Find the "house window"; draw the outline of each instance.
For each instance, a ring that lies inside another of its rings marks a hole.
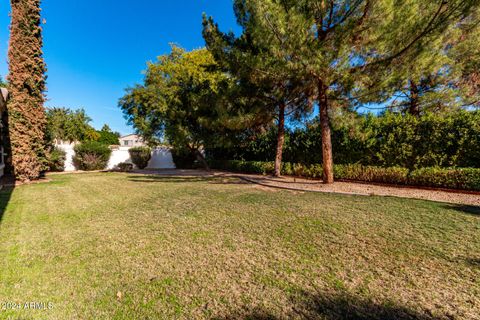
[[[124,146],[129,146],[131,141],[129,140],[124,140]]]

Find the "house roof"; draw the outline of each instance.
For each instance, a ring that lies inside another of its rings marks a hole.
[[[139,137],[139,135],[135,134],[127,134],[129,135],[121,136],[120,139],[128,138],[129,137]]]

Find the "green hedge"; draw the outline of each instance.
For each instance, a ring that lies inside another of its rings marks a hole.
[[[332,117],[332,139],[334,164],[361,164],[367,166],[390,167],[400,167],[412,170],[417,168],[432,167],[450,168],[448,167],[480,168],[480,110],[474,111],[459,110],[439,113],[428,113],[418,117],[407,114],[398,114],[389,112],[380,116],[369,114],[364,116],[344,114],[338,118]],[[208,159],[225,160],[236,159],[250,161],[270,161],[276,157],[277,130],[274,125],[270,130],[260,133],[242,132],[235,137],[231,143],[206,146],[206,154]],[[284,162],[310,164],[322,163],[322,140],[321,127],[317,118],[305,125],[286,130],[283,158]]]
[[[140,169],[144,169],[147,167],[152,155],[152,151],[151,148],[147,147],[134,147],[129,149],[129,154],[133,163],[134,164]]]
[[[336,179],[402,185],[407,185],[429,187],[480,191],[480,169],[470,168],[424,168],[411,171],[405,168],[397,167],[381,167],[357,165],[334,165],[334,174]],[[211,168],[236,172],[261,174],[265,175],[274,173],[274,162],[246,161],[238,160],[222,161],[210,161]],[[322,178],[322,166],[318,164],[312,165],[304,165],[300,164],[284,163],[282,166],[282,174],[302,177],[307,178]]]
[[[73,158],[74,166],[79,170],[89,171],[98,170],[102,170],[106,168],[112,152],[110,148],[104,144],[97,142],[91,141],[89,142],[84,142],[74,147],[75,155]]]
[[[409,183],[412,185],[458,189],[469,190],[476,190],[480,191],[480,169],[474,168],[450,168],[446,169],[442,168],[421,168],[423,169],[418,169],[411,172],[409,178]]]

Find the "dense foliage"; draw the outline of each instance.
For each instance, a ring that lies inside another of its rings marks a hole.
[[[102,128],[101,130],[97,131],[97,132],[99,136],[97,141],[104,144],[109,145],[118,145],[120,144],[119,140],[120,134],[117,132],[113,132],[108,125],[105,124]]]
[[[480,167],[480,111],[460,111],[437,114],[428,113],[420,117],[390,113],[379,116],[356,116],[350,121],[343,120],[339,123],[334,123],[332,127],[332,141],[336,163],[343,164],[358,164],[389,167],[398,166],[411,169],[415,168],[435,166],[444,167]],[[217,148],[207,149],[207,156],[212,159],[262,161],[271,161],[275,157],[276,129],[273,128],[267,132],[253,136],[238,136],[238,142],[234,145],[227,148]],[[287,134],[284,159],[288,162],[308,164],[322,163],[322,155],[319,149],[321,142],[321,130],[315,121],[305,127],[290,130]]]
[[[43,44],[42,35],[40,0],[11,0],[11,17],[10,38],[8,54],[9,64],[8,86],[10,97],[8,104],[8,121],[9,137],[11,150],[6,151],[11,154],[9,161],[18,180],[26,181],[38,178],[44,169],[45,157],[44,131],[46,122],[44,106],[45,96],[46,65],[43,59],[42,48]]]
[[[480,191],[480,168],[441,168],[433,167],[410,170],[399,167],[386,167],[366,166],[358,164],[344,165],[336,164],[334,168],[335,179],[401,185],[408,185],[439,188],[443,188]],[[244,173],[264,174],[262,175],[272,174],[274,170],[274,163],[270,162],[252,161],[234,160],[228,161],[214,160],[209,162],[212,168]],[[322,177],[323,171],[321,164],[313,164],[309,165],[284,162],[282,166],[282,174],[308,178],[313,178],[317,179]]]
[[[90,124],[91,118],[87,115],[83,109],[73,110],[66,108],[51,108],[47,110],[47,119],[46,134],[47,140],[51,143],[58,143],[65,142],[67,143],[85,141],[94,141],[99,139],[99,135]]]
[[[139,169],[144,169],[147,167],[152,155],[152,151],[151,148],[147,147],[133,147],[128,150],[132,161]]]
[[[48,152],[47,155],[47,163],[48,171],[55,172],[63,172],[65,169],[66,153],[64,150],[60,149],[57,147],[53,147],[53,149]]]
[[[182,148],[175,148],[171,150],[173,161],[177,169],[196,169],[201,167],[203,166],[198,163],[198,158],[194,154],[187,150]]]
[[[211,53],[204,49],[188,52],[174,45],[170,54],[159,57],[157,62],[149,64],[143,84],[127,90],[126,95],[120,100],[119,104],[130,124],[150,143],[157,143],[161,140],[165,140],[177,150],[182,153],[191,153],[195,159],[207,167],[201,152],[202,147],[209,145],[221,144],[232,130],[240,130],[264,122],[265,115],[257,102],[242,88],[235,86],[232,77],[220,70]]]
[[[399,91],[404,91],[405,83],[409,84],[414,94],[410,96],[416,105],[419,95],[417,82],[434,75],[448,73],[444,40],[446,34],[451,41],[450,46],[458,40],[454,31],[459,23],[464,21],[478,4],[476,0],[428,1],[382,1],[316,0],[286,1],[266,0],[235,0],[234,7],[237,20],[244,33],[236,39],[234,32],[222,33],[212,19],[204,19],[204,35],[209,49],[216,53],[216,58],[221,61],[224,52],[237,58],[236,63],[261,74],[276,74],[285,78],[303,79],[295,85],[296,89],[314,99],[319,107],[322,145],[323,179],[327,184],[333,182],[333,156],[331,140],[330,115],[331,110],[338,107],[348,107],[352,105],[387,101]],[[285,90],[275,96],[279,102]],[[448,80],[443,87],[451,87]],[[269,80],[262,79],[263,84]],[[435,93],[441,91],[434,88]]]
[[[106,168],[112,152],[110,148],[106,145],[95,141],[88,141],[77,145],[74,147],[75,155],[73,159],[74,164],[77,169],[87,171],[98,170],[102,170]]]
[[[85,112],[83,109],[72,110],[67,108],[48,108],[47,112],[46,139],[48,143],[52,145],[62,143],[67,143],[89,141],[96,141],[108,145],[119,145],[119,138],[120,134],[111,130],[109,126],[105,124],[101,130],[96,130],[89,124],[92,120]]]
[[[151,142],[166,141],[174,147],[174,159],[178,167],[193,167],[200,163],[207,167],[202,149],[209,159],[275,161],[274,175],[280,174],[281,161],[321,166],[324,183],[333,182],[334,163],[386,167],[402,167],[409,171],[423,167],[479,167],[479,113],[471,111],[480,101],[478,40],[480,35],[479,18],[480,3],[476,0],[428,1],[411,0],[400,1],[301,0],[297,1],[255,0],[234,0],[234,12],[242,33],[222,32],[213,17],[203,16],[203,33],[207,48],[188,52],[174,46],[170,54],[159,57],[157,62],[149,64],[144,83],[128,90],[119,103],[127,119],[146,140]],[[381,109],[386,112],[364,115],[368,108]],[[309,120],[313,106],[319,107],[315,119]]]
[[[213,133],[209,126],[211,125],[211,116],[215,111],[210,99],[218,89],[220,82],[225,79],[223,73],[210,71],[216,67],[211,55],[204,49],[187,52],[180,48],[173,46],[170,54],[159,57],[157,63],[150,63],[147,70],[144,85],[129,89],[120,102],[120,106],[131,124],[150,142],[157,140],[163,137],[172,145],[178,149],[185,149],[200,156],[199,148],[208,140],[212,138]]]

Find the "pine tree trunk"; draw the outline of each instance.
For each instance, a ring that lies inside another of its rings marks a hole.
[[[276,152],[275,165],[274,176],[276,177],[280,177],[281,175],[282,159],[283,153],[283,149],[285,138],[285,104],[282,102],[279,106],[278,132],[277,139],[277,145]]]
[[[23,181],[36,180],[44,169],[43,161],[45,157],[45,149],[44,132],[46,121],[44,106],[45,76],[46,67],[43,58],[42,48],[43,44],[42,36],[40,0],[11,0],[11,17],[10,38],[8,54],[9,62],[8,86],[10,97],[7,107],[9,127],[9,137],[11,144],[11,163],[16,178]]]
[[[319,97],[318,101],[320,110],[320,119],[322,138],[323,169],[323,183],[327,184],[331,184],[334,182],[333,163],[333,155],[331,139],[331,131],[328,110],[328,100],[325,87],[321,81],[319,87]]]
[[[411,79],[410,84],[410,95],[409,108],[408,112],[412,115],[417,117],[420,115],[419,98],[419,91],[417,85]]]

